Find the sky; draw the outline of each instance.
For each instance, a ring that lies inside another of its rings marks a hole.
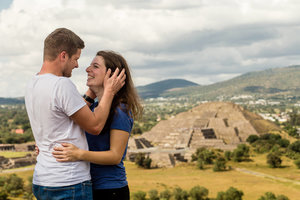
[[[81,94],[87,90],[86,83],[87,76],[85,70],[89,65],[98,50],[111,50],[121,53],[129,63],[135,85],[139,86],[167,79],[178,78],[189,80],[202,85],[206,85],[230,79],[248,72],[300,64],[300,1],[296,0],[162,0],[20,0],[0,0],[0,97],[24,97],[27,83],[42,67],[43,43],[47,35],[57,28],[64,27],[70,29],[80,36],[86,42],[79,61],[79,68],[73,70],[72,80]]]

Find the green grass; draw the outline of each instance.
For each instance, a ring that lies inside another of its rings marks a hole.
[[[162,168],[146,170],[147,169],[138,168],[133,162],[125,161],[126,170],[131,194],[140,190],[146,192],[152,189],[157,189],[158,191],[162,191],[167,188],[172,190],[176,185],[183,189],[188,190],[197,185],[205,187],[209,190],[209,198],[215,198],[218,192],[225,191],[231,186],[243,191],[244,195],[243,200],[256,200],[267,192],[272,192],[277,195],[282,194],[287,196],[291,200],[297,199],[300,195],[300,185],[298,184],[275,180],[268,178],[258,177],[248,174],[232,170],[224,172],[213,172],[211,166],[206,166],[206,170],[200,170],[196,168],[195,164],[189,163],[180,164],[173,168]],[[291,160],[285,158],[283,161],[284,168],[275,169],[269,168],[265,162],[265,155],[257,155],[253,158],[253,162],[231,163],[227,163],[233,167],[238,167],[279,177],[290,178],[288,179],[299,181],[300,171],[293,164]],[[33,175],[33,170],[13,172],[12,170],[8,170],[6,174],[0,173],[1,176],[11,173],[15,173],[27,182],[28,177]]]
[[[139,190],[147,192],[151,189],[156,189],[160,192],[166,188],[173,189],[176,185],[183,189],[188,190],[197,185],[206,187],[209,191],[209,197],[214,199],[219,191],[225,191],[231,186],[243,191],[244,193],[243,199],[248,200],[256,200],[267,192],[272,192],[277,195],[282,194],[286,195],[290,200],[297,199],[300,194],[300,185],[268,179],[268,178],[257,177],[252,175],[239,172],[233,170],[225,172],[213,172],[211,167],[204,170],[198,170],[194,164],[184,164],[171,168],[154,169],[148,170],[137,168],[134,163],[126,162],[126,166],[129,185],[132,193],[139,191]]]
[[[31,152],[22,152],[6,151],[0,151],[0,156],[4,156],[6,158],[12,158],[23,157],[27,155],[27,154]]]

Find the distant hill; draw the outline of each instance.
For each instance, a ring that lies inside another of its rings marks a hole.
[[[182,79],[167,79],[169,80],[165,80],[142,86],[137,87],[137,90],[141,98],[153,98],[158,97],[163,93],[169,91],[175,90],[179,88],[184,88],[192,86],[199,86],[196,83]]]
[[[0,97],[0,105],[4,105],[2,104],[8,105],[23,104],[25,103],[24,98],[25,97],[15,98],[6,98]]]
[[[219,82],[214,84],[203,86],[196,86],[183,89],[176,91],[168,91],[160,95],[167,97],[190,96],[200,98],[198,99],[215,100],[219,96],[232,96],[240,94],[247,94],[265,97],[270,97],[278,95],[287,95],[300,96],[300,65],[292,66],[280,68],[274,68],[262,71],[250,72],[223,82]]]

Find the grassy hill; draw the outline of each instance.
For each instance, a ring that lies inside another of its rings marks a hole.
[[[162,96],[169,97],[187,96],[198,97],[199,99],[212,100],[219,96],[232,96],[240,94],[248,94],[257,96],[268,97],[273,97],[279,95],[285,95],[300,96],[300,66],[299,65],[295,66],[292,66],[280,68],[275,68],[262,71],[250,72],[229,80],[209,85],[203,86],[197,86],[186,88],[180,90],[174,91],[169,91],[162,94]]]
[[[141,98],[153,98],[158,97],[163,93],[171,90],[175,91],[179,88],[184,88],[192,86],[197,86],[198,84],[182,79],[167,79],[169,80],[165,80],[142,86],[137,87],[138,92]]]

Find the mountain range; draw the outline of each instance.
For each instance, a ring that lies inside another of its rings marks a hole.
[[[218,97],[226,96],[228,97],[236,95],[245,94],[252,95],[258,97],[269,98],[281,96],[300,96],[300,65],[295,65],[286,67],[267,69],[267,70],[251,72],[244,74],[228,80],[208,85],[199,85],[190,81],[182,79],[169,79],[153,83],[143,86],[138,86],[137,90],[142,99],[160,97],[192,97],[201,100],[217,100]],[[0,104],[24,104],[24,98],[0,98]]]
[[[150,88],[151,92],[148,96],[177,97],[183,96],[188,97],[186,96],[194,97],[200,100],[216,100],[217,97],[224,96],[232,96],[241,94],[245,94],[268,98],[268,97],[283,96],[289,95],[294,96],[300,96],[300,65],[294,65],[296,66],[291,66],[279,68],[274,68],[261,71],[250,72],[236,77],[226,81],[219,82],[209,85],[197,85],[195,86],[189,85],[189,87],[176,85],[177,90],[172,90],[172,86],[169,86],[168,90],[154,92],[156,88],[161,88],[158,81],[154,87],[150,87],[152,84],[143,87]],[[138,87],[138,93],[142,92],[142,97],[148,97],[144,95],[145,91],[141,91]]]

